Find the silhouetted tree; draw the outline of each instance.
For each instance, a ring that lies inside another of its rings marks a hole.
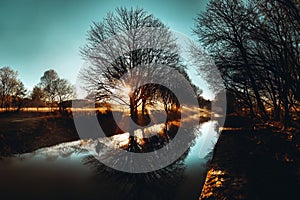
[[[82,55],[90,64],[89,68],[84,69],[81,73],[81,77],[85,83],[85,88],[89,93],[93,94],[96,100],[103,101],[108,101],[113,99],[122,104],[128,105],[132,116],[136,115],[138,106],[142,106],[143,113],[147,104],[151,104],[151,100],[158,97],[154,96],[161,91],[157,84],[149,84],[146,86],[142,86],[138,77],[144,76],[145,77],[155,74],[162,79],[167,79],[168,75],[161,73],[158,64],[166,65],[175,69],[182,70],[179,59],[178,52],[174,39],[164,24],[160,20],[149,14],[142,9],[134,9],[118,8],[115,13],[108,13],[102,22],[98,23],[94,22],[88,34],[88,39],[89,43],[82,49]],[[125,83],[120,81],[120,78],[132,69],[136,69],[133,74],[130,73],[126,74],[130,76],[130,81]],[[148,66],[148,71],[139,71],[137,67],[141,65]],[[120,98],[121,94],[125,92],[129,93]],[[129,90],[136,87],[136,90]],[[125,98],[129,98],[128,102]]]
[[[63,103],[66,102],[68,100],[72,99],[75,95],[75,90],[73,86],[65,79],[58,79],[56,85],[57,95],[57,99],[59,107],[59,110],[62,111],[65,109],[67,104]]]
[[[2,67],[4,68],[0,68],[0,92],[1,104],[1,108],[8,108],[12,106],[13,100],[14,98],[15,102],[15,103],[19,100],[25,96],[26,90],[23,84],[19,79],[18,81],[18,72],[13,70],[9,67]]]
[[[41,77],[39,86],[40,85],[43,91],[43,95],[45,99],[52,107],[54,103],[58,103],[59,109],[61,111],[63,110],[63,106],[62,105],[63,101],[70,100],[73,96],[74,98],[74,89],[72,85],[65,79],[61,79],[58,75],[55,70],[51,69],[46,71],[45,71],[43,76]],[[37,94],[40,95],[42,94]]]
[[[22,82],[19,79],[18,84],[16,90],[13,96],[12,95],[13,99],[13,106],[17,108],[17,112],[18,110],[19,112],[24,105],[25,101],[24,100],[25,95],[26,97],[27,90]]]
[[[275,0],[253,0],[249,1],[235,0],[226,0],[222,1],[212,0],[208,4],[206,12],[200,14],[196,20],[196,24],[194,31],[198,36],[200,41],[207,49],[215,60],[217,66],[221,73],[226,86],[230,93],[235,95],[239,102],[243,102],[245,106],[249,108],[252,118],[257,117],[266,120],[270,117],[277,120],[281,118],[286,128],[291,120],[290,113],[293,108],[299,101],[297,98],[299,83],[299,47],[300,36],[299,31],[299,2],[292,0],[287,1]],[[266,111],[270,108],[273,112],[272,116]],[[284,117],[281,117],[281,113],[283,109]]]
[[[33,90],[32,91],[30,97],[31,95],[31,101],[34,107],[35,106],[37,109],[41,106],[45,106],[45,104],[44,100],[45,94],[42,88],[38,86],[34,86]]]
[[[251,35],[256,44],[254,51],[255,53],[252,59],[256,61],[256,65],[260,66],[263,70],[259,75],[264,92],[269,100],[266,103],[272,102],[271,108],[272,107],[274,118],[279,119],[281,114],[281,110],[283,110],[284,117],[282,119],[285,127],[289,126],[291,119],[290,113],[299,100],[297,99],[300,71],[299,55],[300,45],[299,47],[300,37],[299,10],[300,3],[292,0],[283,2],[279,0],[271,1],[264,0],[266,1],[254,1],[253,3],[256,7],[257,16],[252,23]]]
[[[40,79],[40,85],[43,90],[43,91],[45,95],[45,99],[48,103],[52,104],[56,101],[55,100],[57,93],[57,84],[59,77],[56,71],[52,69],[45,71],[43,76]]]

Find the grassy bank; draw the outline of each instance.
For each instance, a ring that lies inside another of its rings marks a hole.
[[[78,136],[75,128],[74,123],[72,118],[68,116],[62,116],[58,113],[42,112],[22,112],[18,113],[10,112],[5,113],[0,113],[0,156],[8,156],[12,154],[30,152],[40,148],[78,139]]]

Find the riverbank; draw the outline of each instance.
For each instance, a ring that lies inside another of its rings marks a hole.
[[[295,199],[299,196],[298,189],[300,186],[300,167],[299,163],[300,153],[300,146],[299,129],[295,128],[290,128],[289,130],[283,131],[279,128],[269,126],[254,130],[248,129],[239,130],[227,128],[227,130],[223,131],[215,147],[214,155],[210,167],[200,199],[204,200],[211,199],[228,199],[232,200],[237,199]]]
[[[78,135],[76,131],[72,117],[66,116],[62,116],[58,113],[46,112],[21,112],[17,113],[13,112],[8,112],[6,113],[0,113],[0,156],[9,156],[13,154],[18,154],[22,153],[31,152],[40,148],[55,145],[64,142],[73,141],[79,139]]]

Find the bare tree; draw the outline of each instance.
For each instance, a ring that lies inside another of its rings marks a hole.
[[[256,44],[254,50],[255,53],[253,57],[256,61],[257,65],[262,66],[264,71],[260,74],[261,81],[264,85],[264,90],[270,100],[271,100],[275,118],[279,120],[282,107],[284,116],[282,119],[285,127],[289,126],[291,119],[291,112],[298,100],[297,98],[299,91],[297,91],[299,86],[299,75],[300,65],[299,60],[300,54],[299,52],[300,48],[299,44],[300,40],[300,25],[298,20],[299,12],[299,4],[291,0],[284,3],[280,0],[272,1],[264,0],[266,1],[254,1],[253,3],[257,7],[256,12],[258,17],[253,20],[253,27],[251,30],[251,34]]]
[[[56,99],[57,91],[57,81],[59,78],[59,77],[55,70],[51,69],[46,71],[45,71],[43,76],[40,79],[40,83],[41,87],[43,90],[45,95],[45,99],[50,105],[54,103]]]
[[[277,0],[273,1],[269,0],[254,0],[250,1],[234,0],[226,0],[222,1],[212,0],[208,4],[206,12],[200,14],[196,20],[196,25],[194,31],[215,60],[227,88],[241,102],[250,109],[251,116],[266,120],[270,117],[274,119],[281,119],[286,127],[290,121],[290,113],[293,108],[298,103],[299,81],[299,45],[300,37],[298,15],[299,17],[299,3],[293,0],[285,1]],[[272,116],[266,111],[270,108],[273,112]],[[282,110],[284,114],[284,118],[280,118]]]
[[[252,66],[253,66],[249,57],[249,45],[251,45],[251,41],[249,35],[247,23],[252,15],[252,9],[247,9],[245,4],[240,1],[232,0],[218,1],[212,0],[209,4],[206,13],[200,14],[198,17],[195,32],[201,38],[199,38],[209,49],[215,56],[216,62],[225,80],[231,80],[238,76],[247,78],[247,82],[241,81],[241,83],[230,81],[225,81],[231,90],[235,87],[234,91],[245,90],[245,95],[249,99],[248,103],[252,104],[252,97],[254,97],[264,119],[268,118],[263,104],[261,95],[259,92],[258,85],[255,79],[255,72]],[[252,114],[254,116],[253,105],[249,105]],[[250,87],[252,94],[247,94]]]
[[[46,71],[45,71],[43,76],[41,77],[41,81],[39,85],[40,85],[43,91],[43,96],[45,99],[51,106],[52,107],[54,103],[57,103],[61,112],[64,108],[62,103],[67,100],[69,100],[74,97],[74,87],[65,79],[60,79],[58,75],[55,70],[51,69]],[[39,92],[37,87],[35,92]],[[38,94],[36,95],[40,95],[42,94]]]
[[[19,72],[15,71],[9,67],[2,67],[4,68],[0,68],[0,84],[1,102],[1,108],[7,107],[5,108],[7,108],[11,106],[11,98],[17,91],[20,84],[20,81],[16,78],[18,77],[18,73]]]
[[[57,99],[59,107],[59,110],[62,111],[65,109],[64,102],[65,101],[72,99],[75,95],[75,91],[73,86],[65,79],[57,79],[56,86],[57,95]]]
[[[172,68],[179,70],[183,68],[180,64],[177,47],[174,39],[171,34],[163,23],[152,15],[148,14],[142,9],[132,9],[118,8],[115,13],[108,13],[102,22],[98,23],[94,22],[88,34],[88,43],[81,51],[83,57],[91,64],[81,72],[81,77],[84,82],[86,90],[94,95],[96,101],[109,101],[114,100],[121,104],[128,105],[132,116],[136,115],[137,107],[142,106],[143,113],[146,105],[151,103],[155,95],[161,91],[159,86],[154,84],[149,84],[144,86],[140,83],[144,80],[135,77],[149,77],[154,74],[163,79],[167,79],[168,75],[160,73],[161,69],[157,65],[166,65]],[[147,66],[147,71],[139,70],[138,67],[142,65]],[[126,74],[129,77],[126,82],[122,81],[122,77]],[[133,73],[132,69],[135,69]]]
[[[37,109],[37,111],[40,106],[45,106],[44,97],[45,99],[45,94],[42,88],[38,86],[34,86],[33,90],[32,91],[30,97],[31,95],[31,100],[34,106],[36,106]]]
[[[23,107],[25,103],[24,102],[24,97],[26,96],[27,92],[27,90],[24,85],[20,80],[18,80],[18,84],[15,92],[12,97],[13,99],[13,106],[17,108],[17,111],[20,111],[22,107]]]

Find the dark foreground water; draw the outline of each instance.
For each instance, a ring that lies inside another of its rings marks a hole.
[[[214,146],[217,141],[219,134],[217,131],[217,122],[213,121],[205,122],[195,130],[196,137],[193,144],[186,154],[176,162],[165,168],[152,172],[147,173],[133,174],[122,172],[109,168],[102,164],[92,156],[96,146],[99,141],[94,140],[82,140],[61,144],[46,148],[40,149],[34,152],[15,156],[10,158],[0,160],[0,191],[1,199],[16,199],[14,198],[27,199],[188,199],[198,199],[201,192]],[[101,142],[112,144],[117,141],[121,143],[126,141],[126,135],[112,137]]]

